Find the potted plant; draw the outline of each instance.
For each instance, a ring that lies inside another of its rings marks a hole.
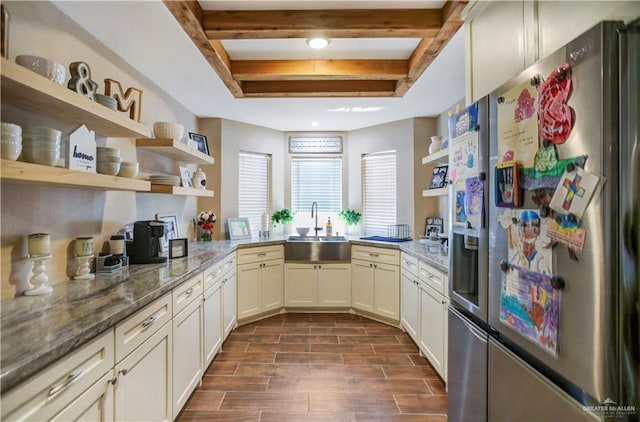
[[[288,234],[290,231],[290,225],[293,221],[294,216],[294,212],[292,210],[285,208],[274,212],[271,218],[272,227],[276,227],[279,223],[283,225],[284,234]]]
[[[352,209],[341,210],[338,216],[344,223],[346,231],[350,234],[355,234],[355,227],[359,224],[362,214]]]

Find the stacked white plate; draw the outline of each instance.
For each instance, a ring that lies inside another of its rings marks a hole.
[[[61,132],[55,129],[39,127],[24,127],[22,131],[22,154],[25,161],[39,164],[52,166],[57,163],[60,158]]]
[[[120,150],[116,148],[104,147],[97,147],[97,158],[96,169],[98,173],[103,174],[116,176],[119,173],[122,160]]]
[[[96,102],[104,106],[113,110],[117,110],[117,100],[111,97],[97,93],[94,96]]]
[[[16,160],[22,151],[22,129],[19,125],[1,122],[1,156],[3,159]]]
[[[159,185],[180,186],[181,184],[181,179],[179,176],[163,175],[149,175],[149,181],[153,184]]]

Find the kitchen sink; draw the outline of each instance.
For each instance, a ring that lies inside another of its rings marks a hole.
[[[285,243],[285,262],[306,262],[310,263],[325,262],[350,262],[351,256],[351,249],[350,244],[344,236],[290,236]]]

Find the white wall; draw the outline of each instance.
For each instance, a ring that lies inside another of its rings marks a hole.
[[[349,207],[359,209],[362,201],[361,182],[361,154],[392,150],[396,150],[397,158],[397,224],[410,224],[412,232],[415,231],[414,216],[414,144],[413,119],[403,120],[353,131],[348,133],[348,143],[347,158],[349,162],[348,175],[349,185],[348,189]]]
[[[73,239],[79,236],[93,236],[96,250],[100,251],[112,233],[123,225],[137,220],[154,218],[157,213],[170,212],[178,214],[181,236],[189,233],[189,221],[195,214],[195,202],[193,198],[123,192],[110,192],[31,185],[2,182],[1,193],[2,299],[12,297],[26,288],[26,282],[31,266],[27,259],[26,236],[31,233],[46,232],[51,234],[53,258],[47,262],[49,284],[65,283],[76,268],[72,253]],[[104,93],[104,78],[110,78],[120,81],[124,89],[132,86],[143,89],[141,123],[151,128],[153,121],[166,120],[183,123],[187,131],[196,129],[196,117],[117,56],[48,2],[2,2],[10,14],[9,59],[13,61],[16,55],[27,54],[46,57],[68,66],[71,61],[86,61],[92,70],[92,78],[99,83],[99,92]],[[141,161],[147,170],[177,172],[176,163],[148,153],[138,154],[132,139],[101,138],[97,145],[107,144],[121,148],[124,161]],[[37,115],[2,106],[2,121],[57,128],[66,134],[75,129]]]

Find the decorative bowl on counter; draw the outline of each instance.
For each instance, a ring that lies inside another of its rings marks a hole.
[[[181,140],[184,132],[184,126],[180,124],[172,122],[155,122],[153,125],[153,131],[156,138],[171,139]]]
[[[309,227],[298,227],[297,226],[296,231],[300,236],[305,236],[309,233],[310,229]]]
[[[51,80],[60,85],[63,85],[66,79],[66,69],[63,65],[42,57],[27,55],[20,55],[16,57],[16,63],[33,71]]]

